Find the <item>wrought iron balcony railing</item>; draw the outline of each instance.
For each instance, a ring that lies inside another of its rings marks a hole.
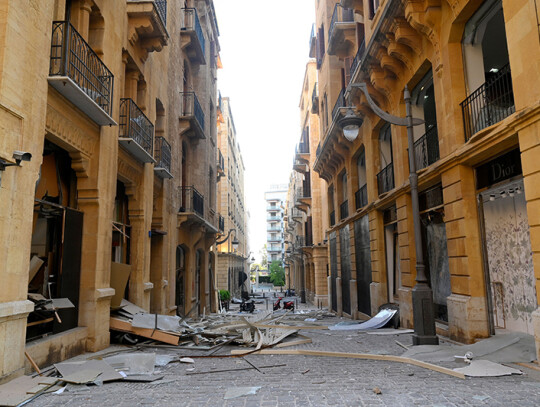
[[[184,186],[179,188],[180,200],[180,205],[179,212],[188,212],[195,213],[204,219],[204,200],[203,195],[199,193],[195,187],[191,186]]]
[[[415,158],[416,170],[419,170],[425,168],[439,160],[439,148],[437,127],[435,126],[430,129],[420,138],[414,143],[414,152]]]
[[[164,26],[166,26],[167,10],[167,0],[154,0],[154,4],[156,8],[157,9]]]
[[[185,117],[194,117],[202,130],[204,131],[205,123],[205,114],[200,104],[195,92],[180,92],[182,105],[182,109],[181,114]]]
[[[350,75],[351,79],[356,76],[355,75],[356,70],[364,57],[366,44],[365,43],[365,38],[360,45],[354,58],[351,64],[350,71]]]
[[[377,174],[378,192],[379,196],[380,195],[385,192],[389,191],[394,188],[394,180],[393,163],[390,163],[382,170]]]
[[[224,232],[225,226],[225,222],[224,217],[220,214],[218,214],[218,227],[219,231]]]
[[[342,88],[339,94],[332,111],[332,120],[336,120],[339,112],[340,108],[345,107],[345,97],[344,99],[345,88]]]
[[[113,85],[114,78],[111,72],[83,38],[68,21],[54,21],[52,29],[51,52],[50,59],[49,78],[60,77],[67,77],[108,116],[109,120],[101,121],[89,113],[93,106],[86,107],[78,95],[69,93],[65,83],[59,82],[58,88],[52,81],[51,84],[65,96],[99,124],[115,124],[110,117],[112,113]]]
[[[154,125],[151,122],[131,98],[122,98],[120,101],[120,125],[119,138],[130,139],[137,143],[150,157],[153,157]],[[135,151],[130,151],[133,153],[146,162],[143,156],[139,156]]]
[[[348,206],[348,200],[345,200],[340,206],[340,220],[346,219],[349,215]]]
[[[328,32],[328,36],[329,40],[331,39],[336,25],[336,23],[343,23],[350,22],[350,23],[354,22],[354,14],[353,9],[343,8],[339,3],[335,5],[330,25]]]
[[[357,190],[355,194],[355,209],[359,209],[367,205],[368,200],[367,199],[367,184],[365,184]]]
[[[156,163],[154,168],[157,172],[157,170],[161,170],[165,171],[165,174],[171,174],[171,146],[163,136],[159,136],[155,138],[155,155]]]
[[[471,94],[461,103],[466,142],[476,133],[502,120],[515,112],[515,108],[510,66],[506,64],[494,77],[487,81]]]
[[[196,8],[185,8],[181,10],[183,10],[184,16],[184,25],[181,30],[190,31],[194,31],[199,42],[203,55],[205,55],[205,40],[200,22]]]
[[[330,214],[330,226],[334,226],[335,224],[335,211],[331,211]]]
[[[220,149],[218,149],[218,160],[217,164],[218,170],[219,171],[223,172],[225,168],[224,165],[224,158],[222,153]]]

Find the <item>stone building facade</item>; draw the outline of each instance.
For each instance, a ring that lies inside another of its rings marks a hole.
[[[151,1],[60,0],[43,2],[5,0],[0,3],[0,115],[4,134],[0,139],[0,236],[0,274],[5,278],[0,291],[0,380],[22,373],[25,365],[24,350],[42,367],[87,350],[96,351],[110,344],[109,321],[110,308],[124,298],[151,312],[183,315],[197,304],[199,313],[215,307],[211,282],[216,262],[211,250],[219,229],[216,212],[217,103],[216,76],[219,47],[216,17],[211,0]],[[59,318],[34,310],[33,301],[42,298],[68,298],[76,307],[58,311]],[[31,161],[6,167],[18,149],[32,154]]]
[[[316,157],[316,147],[319,142],[319,118],[318,114],[319,102],[316,61],[307,62],[299,105],[300,110],[301,136],[295,152],[293,171],[290,178],[286,214],[286,227],[288,247],[286,252],[291,278],[303,301],[307,300],[319,307],[328,306],[328,293],[327,274],[328,258],[325,232],[329,225],[327,217],[322,214],[327,212],[327,185],[325,180],[312,170]],[[313,49],[316,44],[312,35]]]
[[[223,237],[218,242],[224,242],[217,245],[217,272],[216,276],[217,288],[230,291],[232,297],[241,298],[243,293],[247,294],[250,290],[249,272],[247,263],[249,251],[247,235],[247,215],[244,192],[244,175],[245,169],[241,151],[238,141],[229,98],[220,96],[218,106],[218,144],[219,148],[218,171],[219,182],[218,187],[218,197],[220,220],[223,224],[221,230]],[[233,240],[238,247],[233,247]]]
[[[334,208],[339,211],[328,229],[331,308],[354,317],[360,312],[374,314],[383,303],[398,303],[402,326],[413,327],[412,292],[416,279],[414,237],[410,190],[406,127],[390,125],[373,112],[364,94],[354,84],[365,83],[370,96],[381,109],[396,116],[405,117],[404,87],[410,90],[413,116],[425,122],[414,128],[414,157],[418,175],[421,225],[429,283],[432,289],[437,332],[464,343],[495,334],[499,327],[533,334],[540,353],[540,256],[538,166],[540,102],[539,73],[540,49],[535,0],[346,0],[318,2],[316,21],[321,137],[314,169],[329,183],[327,218]],[[363,120],[358,136],[350,142],[339,125],[349,107]]]

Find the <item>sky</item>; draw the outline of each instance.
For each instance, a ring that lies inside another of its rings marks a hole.
[[[259,251],[266,242],[266,204],[264,194],[271,184],[288,184],[295,146],[299,141],[301,133],[299,104],[306,64],[309,60],[309,40],[315,16],[315,0],[214,0],[220,35],[219,40],[221,49],[220,53],[223,69],[218,71],[218,87],[223,97],[229,97],[232,113],[245,166],[245,196],[247,209],[250,213],[248,228],[250,235],[250,247],[256,262],[260,261]]]

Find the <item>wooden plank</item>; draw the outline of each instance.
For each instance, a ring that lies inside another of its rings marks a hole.
[[[333,352],[298,349],[294,350],[278,349],[268,349],[252,352],[252,354],[279,355],[297,355],[314,356],[337,357],[354,358],[358,359],[375,360],[389,361],[414,365],[420,367],[428,369],[462,379],[465,379],[465,375],[450,369],[425,362],[404,357],[389,355],[381,355],[357,353]],[[230,355],[240,355],[245,352],[241,350],[233,350]]]
[[[148,338],[169,344],[174,345],[178,345],[180,337],[173,335],[157,330],[148,329],[144,328],[136,328],[132,327],[130,323],[116,318],[110,317],[110,329],[116,330],[118,331],[132,333],[136,335]]]
[[[28,353],[25,351],[24,353],[26,357],[36,372],[41,376],[41,372],[38,366]]]
[[[304,339],[300,339],[288,342],[282,343],[276,345],[276,348],[281,348],[299,345],[312,343],[312,339],[308,337],[306,337],[302,335],[297,335],[302,338]]]
[[[51,317],[43,320],[36,321],[28,323],[27,322],[27,327],[33,326],[50,322],[54,320],[55,319]]]

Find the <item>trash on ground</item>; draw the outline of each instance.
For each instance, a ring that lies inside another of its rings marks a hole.
[[[327,327],[331,330],[364,330],[381,328],[385,326],[393,317],[398,311],[394,309],[382,309],[379,313],[369,320],[365,322],[358,324],[345,324],[339,323],[333,326]]]
[[[516,374],[519,375],[523,374],[523,372],[517,369],[511,368],[498,363],[492,362],[488,360],[472,360],[468,366],[460,368],[455,368],[454,371],[460,372],[467,376],[474,377],[491,377],[504,376]]]
[[[496,335],[469,345],[421,345],[413,347],[403,354],[402,356],[430,362],[448,362],[455,361],[455,355],[463,355],[469,351],[473,353],[475,359],[489,360],[498,363],[515,363],[520,362],[528,363],[534,361],[536,357],[535,343],[534,336],[525,333],[517,332],[514,332],[506,334]]]

